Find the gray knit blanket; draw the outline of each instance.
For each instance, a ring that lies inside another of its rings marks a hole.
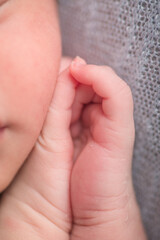
[[[63,54],[75,57],[77,54],[84,58],[90,63],[108,65],[112,67],[122,79],[124,79],[130,86],[133,93],[135,108],[134,114],[135,118],[136,133],[136,137],[133,161],[133,178],[138,202],[140,206],[143,220],[148,236],[148,240],[160,240],[160,1],[158,0],[59,0],[59,10],[63,41]]]

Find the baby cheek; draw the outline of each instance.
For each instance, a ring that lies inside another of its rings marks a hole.
[[[56,57],[53,57],[52,61],[45,61],[43,56],[47,54],[41,50],[40,54],[36,53],[35,48],[27,54],[22,48],[20,52],[16,54],[16,62],[15,59],[15,52],[14,52],[8,56],[5,66],[5,72],[7,72],[7,76],[4,77],[3,86],[3,92],[6,92],[4,102],[9,105],[7,106],[10,121],[13,125],[17,127],[24,128],[25,126],[29,129],[37,132],[37,129],[41,127],[48,109],[52,96],[57,76],[57,63]],[[32,127],[34,123],[34,128]]]
[[[41,27],[39,27],[38,22],[39,20],[34,21],[31,26],[28,17],[28,11],[26,16],[23,14],[11,21],[1,26],[2,33],[0,37],[1,42],[0,53],[0,59],[3,65],[1,72],[3,88],[2,88],[3,100],[5,107],[6,114],[12,126],[21,127],[19,128],[25,127],[29,129],[33,128],[33,124],[35,125],[33,131],[37,130],[42,124],[51,100],[57,76],[59,65],[61,49],[59,33],[57,29],[52,27],[45,18]],[[39,19],[38,15],[36,19]]]
[[[53,78],[53,83],[50,83],[49,79],[48,81],[41,79],[43,80],[39,80],[38,86],[33,85],[31,82],[31,86],[30,84],[28,91],[26,91],[26,100],[24,103],[25,108],[30,117],[31,115],[31,121],[36,122],[36,123],[41,125],[43,122],[44,118],[47,113],[50,102],[51,101],[52,95],[54,88],[54,84],[55,80]],[[23,109],[23,106],[20,108]]]
[[[32,123],[39,128],[43,123],[45,115],[47,114],[47,111],[52,98],[53,93],[55,86],[57,74],[56,73],[57,70],[52,65],[52,70],[50,70],[50,68],[46,63],[46,67],[44,63],[43,62],[44,66],[39,65],[34,67],[34,63],[32,68],[30,68],[29,77],[24,76],[23,81],[23,85],[20,86],[20,91],[22,101],[20,106],[21,112],[23,111],[26,118],[24,119],[25,123],[27,118],[29,124],[33,125],[32,124]]]
[[[51,99],[54,87],[55,82],[54,78],[52,82],[48,79],[42,79],[38,78],[40,79],[31,79],[33,80],[23,79],[23,81],[19,85],[17,84],[14,101],[15,101],[15,106],[14,108],[15,112],[15,116],[17,124],[19,123],[19,127],[23,127],[24,128],[25,126],[31,130],[32,128],[32,130],[37,132],[43,123],[45,115],[46,115]]]

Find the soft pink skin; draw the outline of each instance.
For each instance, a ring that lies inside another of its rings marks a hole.
[[[73,64],[59,76],[55,89],[55,85],[59,66],[61,52],[59,28],[57,19],[55,1],[51,0],[7,0],[1,5],[0,12],[0,123],[8,126],[0,140],[0,191],[5,190],[26,158],[26,162],[12,183],[2,195],[0,207],[0,239],[6,240],[29,239],[39,240],[43,239],[48,240],[76,240],[80,239],[125,240],[146,239],[140,218],[139,211],[134,196],[131,177],[131,162],[134,137],[133,106],[131,92],[127,85],[109,68],[104,66],[84,65],[77,68]],[[68,65],[70,61],[66,59],[64,65]],[[82,109],[84,104],[88,104],[86,108]],[[74,168],[72,158],[76,161]],[[80,58],[76,61],[84,63]],[[61,70],[66,67],[61,66]]]
[[[55,1],[51,0],[16,0],[6,1],[0,6],[0,124],[6,125],[7,127],[4,133],[0,138],[0,192],[4,190],[13,178],[33,147],[40,132],[50,103],[55,85],[59,66],[61,51],[61,44],[58,23],[56,13]]]
[[[137,239],[145,240],[146,238],[143,228],[139,211],[134,194],[131,171],[132,159],[132,155],[135,131],[134,129],[132,93],[128,85],[121,79],[120,79],[112,69],[106,66],[85,65],[82,61],[83,65],[71,65],[71,72],[73,77],[81,84],[77,90],[75,100],[73,105],[72,128],[72,133],[74,137],[75,151],[76,149],[75,158],[76,161],[72,171],[71,184],[71,200],[73,212],[73,224],[71,240],[85,240],[90,239],[95,240],[99,239],[104,240],[108,239],[111,240],[132,240]]]
[[[53,98],[41,133],[35,146],[28,158],[26,163],[17,176],[12,184],[4,194],[1,201],[0,212],[0,238],[7,240],[21,239],[50,240],[54,239],[63,240],[86,240],[90,239],[95,240],[99,239],[104,240],[108,239],[113,240],[133,240],[137,239],[146,240],[137,204],[134,195],[131,177],[131,162],[134,138],[133,105],[131,92],[128,86],[109,68],[105,66],[83,65],[78,68],[73,64],[67,69],[59,75]],[[80,62],[84,63],[83,59],[76,59],[76,62]],[[75,162],[74,167],[72,162],[73,153]],[[88,104],[84,110],[83,104]]]

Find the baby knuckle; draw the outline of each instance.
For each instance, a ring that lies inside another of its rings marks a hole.
[[[100,67],[108,73],[106,74],[115,74],[115,72],[112,67],[108,66],[109,65],[105,65]]]
[[[125,96],[130,100],[132,101],[133,96],[132,98],[132,92],[130,87],[124,80],[120,79],[119,89],[119,93],[123,94]]]

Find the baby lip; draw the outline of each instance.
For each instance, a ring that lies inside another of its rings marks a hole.
[[[2,130],[6,128],[6,125],[5,125],[0,122],[0,130]]]
[[[0,127],[0,131],[2,131],[7,127]]]
[[[2,126],[4,127],[0,126],[0,136],[5,132],[6,126]]]

